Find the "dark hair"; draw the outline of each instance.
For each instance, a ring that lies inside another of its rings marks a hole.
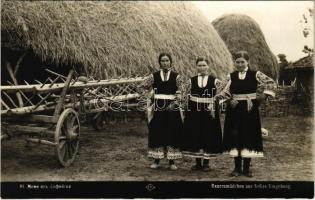
[[[243,50],[241,51],[239,51],[234,54],[234,60],[238,59],[239,58],[244,58],[248,63],[247,68],[248,66],[248,70],[251,70],[251,67],[249,63],[249,55],[247,51]]]
[[[159,56],[158,61],[160,65],[161,63],[161,59],[162,57],[167,56],[169,58],[171,65],[172,63],[172,58],[170,54],[166,53],[161,53]]]
[[[198,57],[196,60],[196,66],[199,62],[204,61],[208,64],[209,64],[209,61],[204,57]]]
[[[247,61],[249,61],[249,55],[247,51],[241,50],[243,51],[239,51],[234,54],[234,60],[236,60],[238,58],[243,58]]]

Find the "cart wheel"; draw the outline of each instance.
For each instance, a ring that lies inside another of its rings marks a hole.
[[[99,131],[104,129],[106,125],[108,120],[107,121],[106,114],[104,112],[100,112],[102,113],[99,113],[92,118],[93,119],[92,121],[92,125],[94,128],[94,129]]]
[[[77,112],[71,108],[68,108],[63,111],[58,120],[55,132],[56,151],[60,164],[65,167],[70,166],[74,160],[79,148],[80,127],[80,123]]]

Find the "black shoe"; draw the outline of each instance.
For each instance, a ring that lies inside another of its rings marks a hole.
[[[237,170],[233,170],[230,175],[232,177],[237,177],[241,175],[241,172]]]
[[[202,167],[202,171],[206,172],[211,171],[210,167],[207,165]]]
[[[194,171],[202,170],[203,169],[201,165],[195,165],[191,167],[191,170]]]
[[[252,171],[248,170],[250,171],[244,172],[243,171],[243,175],[247,177],[252,178],[253,176]]]

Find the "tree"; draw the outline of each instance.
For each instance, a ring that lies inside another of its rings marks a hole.
[[[304,14],[302,15],[303,19],[304,20],[300,20],[300,23],[303,23],[304,27],[302,32],[304,37],[307,38],[309,35],[314,33],[312,27],[313,29],[313,22],[312,24],[314,9],[312,8],[308,8],[308,15]],[[310,48],[306,45],[304,45],[302,52],[306,53],[310,56],[314,51],[314,49]],[[308,22],[311,21],[310,23]]]
[[[306,45],[305,45],[303,50],[301,51],[305,53],[306,53],[310,56],[314,51],[315,50],[310,48]]]
[[[281,64],[284,66],[288,65],[288,60],[287,62],[286,55],[284,54],[279,54],[277,55],[280,61],[280,65]]]

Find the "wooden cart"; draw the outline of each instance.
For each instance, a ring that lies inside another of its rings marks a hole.
[[[144,77],[130,78],[125,78],[106,80],[88,80],[81,77],[74,78],[74,73],[71,69],[67,77],[48,70],[53,76],[53,80],[51,77],[42,83],[37,80],[38,84],[29,84],[25,81],[25,85],[15,85],[1,86],[1,116],[2,120],[1,127],[1,140],[23,135],[28,143],[38,143],[54,147],[59,163],[63,166],[70,166],[73,162],[78,152],[80,140],[80,121],[88,114],[95,113],[93,122],[96,129],[101,129],[103,125],[102,114],[110,109],[112,105],[116,103],[115,108],[128,106],[130,100],[135,99],[140,96],[135,89],[137,84],[145,79]]]

